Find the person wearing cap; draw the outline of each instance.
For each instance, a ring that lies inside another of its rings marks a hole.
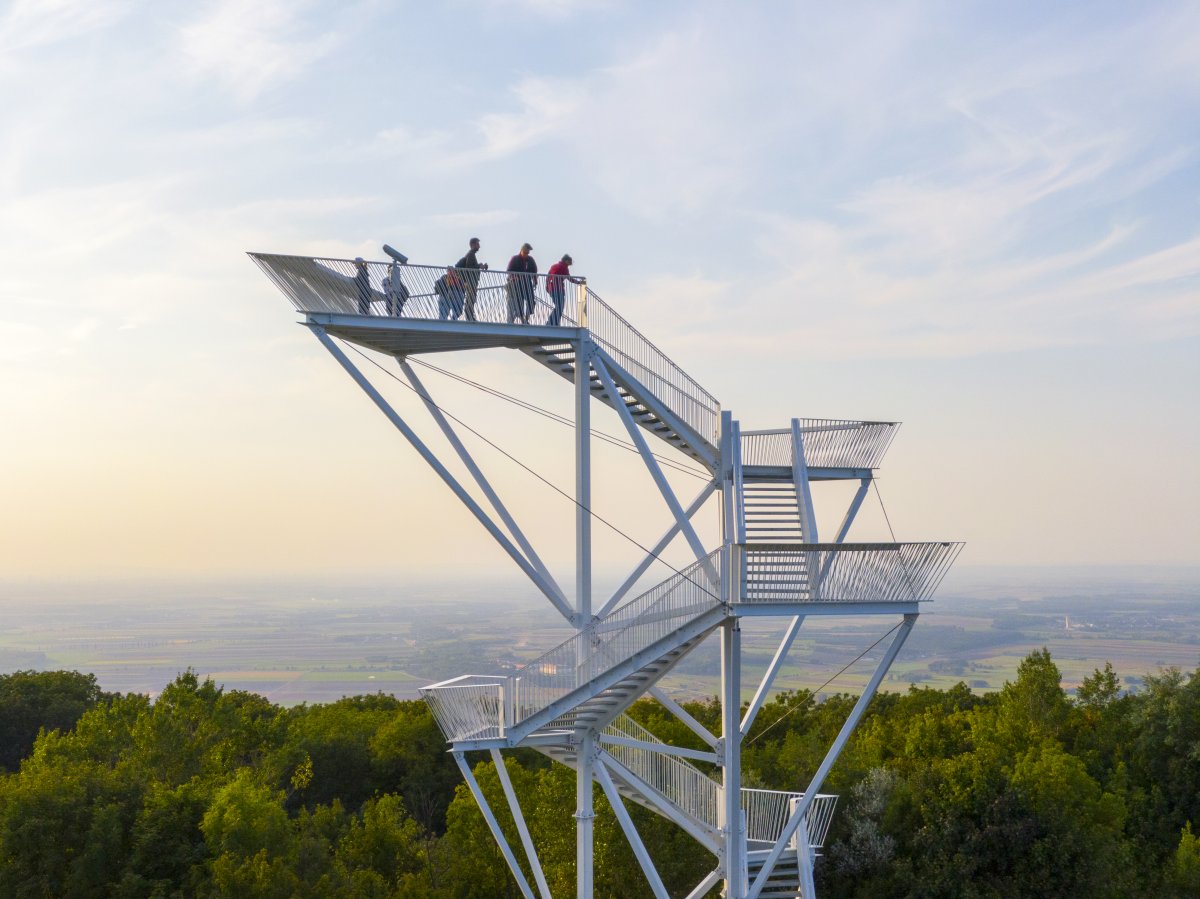
[[[507,288],[508,296],[508,320],[511,324],[518,320],[527,325],[534,309],[537,268],[536,262],[531,255],[532,247],[529,243],[524,243],[517,255],[511,258],[507,269],[509,276]]]
[[[560,325],[565,298],[565,282],[569,281],[576,284],[585,284],[587,279],[580,277],[571,277],[569,268],[573,263],[572,257],[568,254],[564,254],[560,261],[553,264],[549,269],[546,284],[546,289],[553,302],[554,308],[547,320],[547,325],[556,326]]]
[[[455,264],[455,268],[463,270],[459,272],[465,296],[465,316],[468,321],[476,321],[475,310],[476,294],[481,270],[487,270],[487,263],[480,264],[475,256],[481,247],[480,238],[474,237],[469,240],[469,251]]]
[[[354,261],[355,273],[353,279],[357,294],[358,315],[369,315],[372,296],[368,267],[363,257],[356,257]]]

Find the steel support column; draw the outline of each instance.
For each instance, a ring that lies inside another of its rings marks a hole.
[[[722,749],[725,892],[727,899],[743,899],[747,887],[742,877],[745,867],[744,856],[746,845],[741,805],[741,771],[740,690],[741,634],[738,619],[733,618],[721,628]]]
[[[536,899],[522,870],[473,774],[465,760],[464,753],[454,751],[453,755],[482,813],[489,828],[513,874],[525,899]]]
[[[858,723],[911,630],[917,618],[917,614],[906,614],[894,639],[878,665],[821,764],[771,850],[747,895],[747,899],[757,899],[792,835],[803,818],[824,781]]]
[[[644,873],[656,899],[669,899],[669,895],[646,848],[637,831],[608,772],[602,758],[595,766],[596,776],[621,827]]]
[[[595,761],[595,735],[589,730],[582,737],[577,754],[576,826],[577,836],[577,899],[593,899],[594,874],[593,869],[594,848],[593,844],[594,836],[593,781]]]
[[[641,429],[637,424],[621,399],[610,372],[603,360],[595,358],[594,368],[604,389],[612,399],[621,420],[643,460],[645,465],[690,547],[698,560],[709,570],[710,576],[715,574],[707,561],[708,553],[658,463],[651,452]]]
[[[576,523],[576,600],[577,628],[583,630],[591,620],[592,553],[591,510],[591,418],[590,413],[591,385],[590,381],[592,350],[592,341],[586,335],[577,340],[574,369],[575,385]]]
[[[530,562],[540,573],[547,584],[557,592],[565,607],[567,598],[535,550],[454,430],[439,407],[434,403],[427,389],[408,362],[402,358],[398,363],[417,394],[424,402],[431,416],[438,425],[456,453]]]
[[[558,596],[557,588],[546,581],[539,572],[503,532],[424,443],[321,327],[317,325],[309,325],[310,330],[395,427],[404,435],[426,462],[517,564],[520,568],[562,614],[570,620],[573,612]]]
[[[551,899],[550,891],[537,855],[514,789],[502,756],[499,750],[493,748],[490,753],[511,812],[542,899]]]

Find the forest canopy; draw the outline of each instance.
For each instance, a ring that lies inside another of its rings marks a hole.
[[[377,694],[285,709],[255,694],[222,688],[188,670],[155,698],[104,693],[89,673],[22,671],[0,677],[0,894],[13,897],[516,897],[520,894],[424,703]],[[947,690],[920,688],[877,696],[824,788],[842,797],[817,873],[820,895],[850,897],[1197,896],[1200,892],[1200,673],[1163,670],[1130,694],[1108,664],[1068,697],[1048,651],[1031,653],[1004,689],[979,697],[962,684]],[[779,693],[761,711],[742,751],[746,785],[801,791],[853,704],[854,696]],[[574,773],[528,749],[504,756],[554,896],[574,894]],[[687,892],[713,865],[712,857],[666,820],[631,805],[631,814],[672,895]],[[597,895],[641,897],[650,893],[612,812],[597,790]],[[696,736],[654,702],[642,701],[630,713],[664,740],[698,748]],[[467,757],[494,808],[504,809],[499,779],[487,755]],[[715,729],[719,707],[712,701],[686,704],[692,714]],[[510,816],[501,821],[518,845]]]

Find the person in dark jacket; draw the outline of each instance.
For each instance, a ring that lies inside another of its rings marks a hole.
[[[537,264],[531,255],[532,247],[529,243],[524,243],[518,254],[512,257],[508,265],[509,280],[507,285],[508,297],[508,320],[511,324],[518,320],[527,324],[534,308],[537,270]]]
[[[469,242],[469,251],[454,265],[458,270],[465,296],[465,316],[468,321],[476,321],[475,308],[477,291],[481,270],[487,270],[487,263],[479,264],[476,255],[481,246],[479,237],[472,237]]]
[[[458,269],[454,267],[448,267],[445,274],[437,280],[434,286],[434,290],[438,297],[439,319],[445,319],[457,320],[463,311],[463,304],[464,292]]]

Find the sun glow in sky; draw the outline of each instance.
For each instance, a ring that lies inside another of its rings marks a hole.
[[[21,578],[365,572],[481,574],[510,564],[321,349],[244,251],[378,257],[385,241],[422,263],[450,264],[478,234],[484,260],[499,268],[528,239],[542,270],[567,251],[591,286],[719,398],[748,427],[783,427],[792,415],[904,420],[878,483],[900,539],[967,539],[962,564],[1197,564],[1200,515],[1200,7],[1193,3],[829,4],[527,0],[427,3],[17,1],[0,8],[0,462],[0,572]],[[570,433],[429,375],[426,382],[451,410],[568,489],[573,483]],[[545,556],[570,569],[573,513],[561,498],[481,447],[479,456]],[[668,514],[634,456],[597,449],[597,510],[644,542],[659,536]],[[516,353],[493,351],[431,361],[531,400],[569,412],[570,387]],[[598,533],[607,566],[638,555],[619,539]],[[883,537],[883,516],[869,510],[855,538]],[[386,392],[416,422],[421,408],[395,383]],[[597,408],[597,426],[617,435],[618,421]],[[688,499],[701,482],[677,476]]]

